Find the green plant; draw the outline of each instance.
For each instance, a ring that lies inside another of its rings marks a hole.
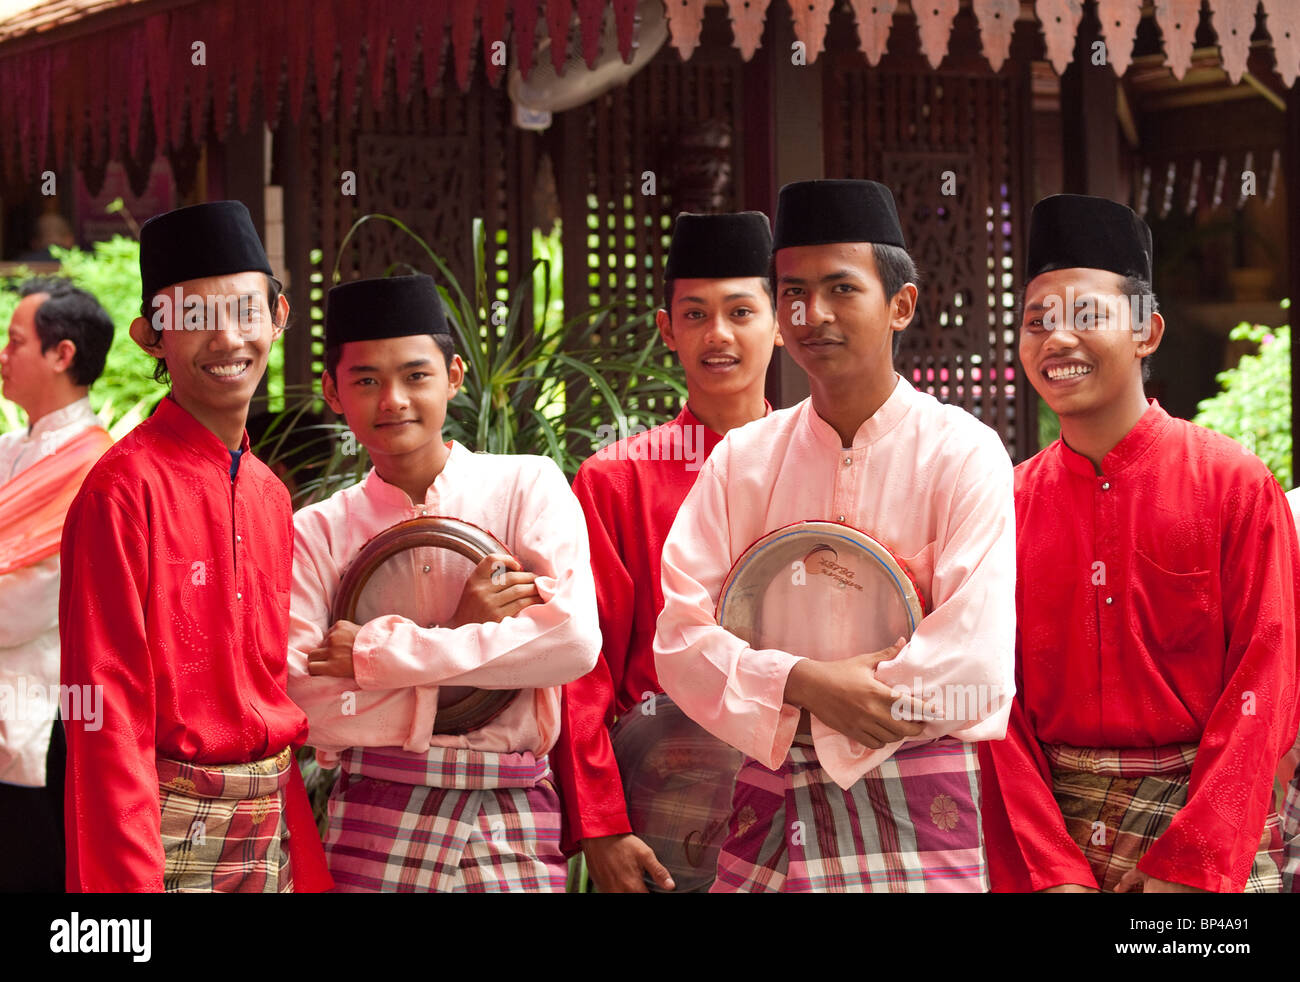
[[[1249,341],[1259,345],[1256,353],[1244,355],[1235,368],[1219,373],[1216,378],[1222,390],[1218,394],[1200,402],[1194,422],[1233,438],[1261,458],[1284,488],[1292,488],[1293,458],[1291,424],[1290,330],[1288,324],[1276,328],[1242,322],[1231,331],[1229,336],[1232,341]],[[1283,307],[1289,307],[1289,301],[1283,301]]]
[[[270,411],[270,421],[252,445],[253,452],[269,467],[282,467],[282,477],[290,478],[295,488],[293,503],[295,509],[326,499],[335,492],[359,482],[371,465],[365,448],[359,445],[343,420],[315,422],[320,401],[310,385],[284,386],[282,397],[283,408]],[[266,409],[266,401],[255,400],[250,415]]]
[[[151,379],[154,363],[129,337],[129,326],[140,310],[139,243],[129,238],[115,235],[111,240],[94,243],[90,251],[53,247],[52,251],[61,263],[60,275],[95,296],[113,321],[115,332],[104,371],[91,388],[91,403],[98,413],[105,407],[126,407],[123,415],[134,407],[155,402],[164,395],[164,389]],[[0,280],[0,325],[6,328],[20,299],[17,288],[31,273],[22,269]],[[0,399],[0,433],[25,424],[21,411]]]
[[[1045,448],[1058,439],[1060,435],[1060,422],[1059,418],[1044,399],[1040,397],[1037,400],[1038,411],[1037,415],[1038,429],[1038,445],[1040,449]]]
[[[614,315],[629,312],[626,304],[607,304],[565,321],[554,293],[558,281],[551,258],[537,258],[510,293],[509,303],[492,297],[486,278],[485,237],[481,220],[473,225],[474,284],[468,293],[428,244],[402,222],[384,214],[362,215],[340,244],[339,260],[352,236],[367,221],[387,221],[415,240],[439,274],[439,289],[467,371],[464,386],[450,406],[443,434],[477,451],[549,455],[570,477],[600,443],[596,428],[635,418],[640,425],[654,425],[675,413],[675,403],[687,393],[679,371],[659,364],[658,336],[650,310],[620,320]],[[340,278],[336,263],[333,280]]]

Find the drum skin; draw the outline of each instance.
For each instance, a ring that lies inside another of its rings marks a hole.
[[[909,638],[925,613],[922,597],[906,565],[872,535],[849,525],[831,521],[802,521],[774,530],[755,541],[735,562],[721,588],[715,616],[720,625],[755,648],[774,648],[810,658],[833,660],[885,648],[899,637]]]

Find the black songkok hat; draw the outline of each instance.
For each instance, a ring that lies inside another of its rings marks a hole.
[[[846,242],[863,242],[906,247],[893,196],[885,185],[870,180],[811,180],[787,184],[780,189],[773,249],[778,250],[789,247]]]
[[[1151,231],[1144,221],[1128,207],[1104,198],[1070,194],[1060,194],[1044,198],[1035,205],[1031,215],[1025,283],[1042,273],[1059,269],[1078,268],[1100,269],[1152,282],[1153,248]]]
[[[731,214],[705,214],[681,213],[677,217],[664,271],[664,279],[714,279],[757,276],[766,278],[769,274],[772,242],[769,220],[764,213],[755,210]]]
[[[146,297],[177,283],[206,277],[253,271],[273,275],[267,256],[246,206],[239,201],[218,201],[177,209],[149,219],[140,229],[140,265],[143,293]]]
[[[426,334],[451,334],[434,278],[423,274],[351,281],[335,286],[328,291],[325,315],[325,347],[329,349],[351,342]]]

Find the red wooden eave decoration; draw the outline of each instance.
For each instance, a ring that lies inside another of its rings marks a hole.
[[[110,154],[138,153],[147,114],[159,151],[204,138],[210,123],[218,138],[250,124],[259,86],[263,117],[273,126],[283,117],[297,122],[309,105],[327,121],[337,113],[355,114],[362,84],[377,103],[387,97],[389,56],[394,60],[397,99],[404,104],[412,95],[417,58],[429,93],[443,83],[444,54],[450,48],[456,84],[464,91],[474,80],[476,60],[489,84],[499,85],[508,67],[531,73],[540,31],[551,36],[550,57],[558,71],[576,55],[589,65],[596,63],[607,17],[613,17],[619,55],[630,59],[638,0],[148,0],[49,0],[0,23],[0,150],[5,170],[26,175],[72,159],[100,161]],[[763,42],[764,25],[775,17],[788,18],[811,63],[822,51],[833,0],[665,0],[671,40],[680,57],[689,58],[698,45],[706,6],[722,7],[732,23],[733,41],[747,61]],[[1006,61],[1016,21],[1023,14],[1018,0],[912,0],[922,50],[933,67],[945,60],[954,18],[963,2],[973,8],[989,64],[997,71]],[[1245,72],[1257,0],[1209,0],[1224,69],[1235,82]],[[1180,79],[1190,66],[1201,0],[1155,0],[1155,14],[1171,70]],[[1063,72],[1073,56],[1083,0],[1034,0],[1033,8],[1052,66]],[[1300,1],[1262,0],[1280,77],[1288,87],[1300,76]],[[1130,61],[1142,0],[1098,0],[1111,69],[1122,75]],[[860,48],[874,66],[887,49],[900,0],[850,0]],[[205,64],[194,65],[193,44],[205,45]],[[494,56],[497,41],[507,42],[505,67]],[[570,51],[571,32],[576,23],[579,51]],[[309,83],[315,83],[316,100],[308,101]]]

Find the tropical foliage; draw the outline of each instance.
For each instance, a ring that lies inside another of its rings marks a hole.
[[[1200,403],[1194,422],[1231,437],[1261,458],[1284,488],[1291,489],[1294,480],[1293,463],[1290,339],[1289,326],[1272,327],[1242,322],[1229,333],[1230,340],[1252,342],[1258,346],[1255,353],[1244,355],[1235,367],[1216,376],[1222,391]]]

